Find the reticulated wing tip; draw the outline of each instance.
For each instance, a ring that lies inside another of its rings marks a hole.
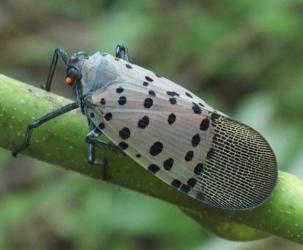
[[[247,126],[226,117],[220,116],[213,120],[214,132],[212,147],[208,154],[203,173],[199,177],[199,190],[197,190],[197,199],[216,207],[233,210],[242,210],[254,208],[264,203],[270,196],[276,183],[277,175],[277,166],[275,156],[270,146],[264,138],[257,132],[253,129]]]

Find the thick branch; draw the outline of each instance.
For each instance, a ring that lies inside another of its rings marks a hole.
[[[150,174],[130,159],[122,154],[107,150],[98,150],[98,156],[107,159],[109,165],[104,169],[98,166],[92,166],[87,163],[87,147],[84,138],[88,130],[85,117],[81,115],[78,110],[64,115],[42,126],[34,131],[30,147],[24,153],[35,158],[58,165],[71,170],[134,190],[166,201],[178,206],[197,221],[223,237],[236,240],[249,240],[264,237],[268,234],[274,234],[303,244],[303,182],[296,177],[280,171],[278,183],[270,200],[264,205],[251,211],[233,212],[211,208],[173,189]],[[71,101],[7,77],[0,74],[0,125],[1,129],[0,140],[0,146],[10,150],[15,149],[22,142],[26,126],[35,118],[40,116]]]

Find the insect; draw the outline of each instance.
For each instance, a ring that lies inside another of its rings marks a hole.
[[[231,210],[244,210],[254,208],[264,203],[272,193],[277,177],[277,167],[275,155],[266,140],[257,132],[248,126],[234,120],[213,108],[190,91],[161,76],[134,64],[129,61],[127,48],[117,45],[116,56],[100,52],[90,55],[83,52],[78,52],[69,57],[67,53],[62,49],[55,50],[49,73],[44,88],[49,92],[58,60],[62,59],[67,68],[65,82],[72,87],[75,98],[74,102],[58,109],[35,120],[28,126],[23,144],[13,153],[14,157],[28,146],[33,129],[58,116],[75,109],[80,108],[82,113],[87,117],[88,125],[90,130],[86,137],[88,144],[88,161],[93,164],[102,164],[102,161],[95,158],[95,146],[113,148],[117,147],[151,173],[169,185],[193,198],[211,206]],[[108,144],[98,139],[103,132],[115,144]]]

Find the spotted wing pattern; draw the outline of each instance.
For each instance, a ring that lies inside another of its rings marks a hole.
[[[277,171],[275,157],[269,145],[261,135],[247,126],[237,122],[216,111],[197,96],[178,85],[164,78],[134,64],[113,58],[109,55],[118,72],[117,79],[105,88],[93,92],[88,98],[88,115],[93,122],[97,126],[116,144],[128,155],[146,169],[166,183],[196,199],[216,207],[234,210],[241,210],[255,207],[261,204],[269,197],[275,184]]]

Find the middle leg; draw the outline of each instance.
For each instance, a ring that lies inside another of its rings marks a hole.
[[[120,150],[120,148],[115,145],[107,143],[107,142],[100,140],[97,137],[101,135],[102,133],[102,131],[100,130],[92,124],[90,124],[91,131],[87,134],[86,139],[87,144],[88,142],[88,162],[92,164],[104,165],[107,162],[104,160],[97,160],[95,156],[95,146],[99,146],[99,147],[116,151]]]

